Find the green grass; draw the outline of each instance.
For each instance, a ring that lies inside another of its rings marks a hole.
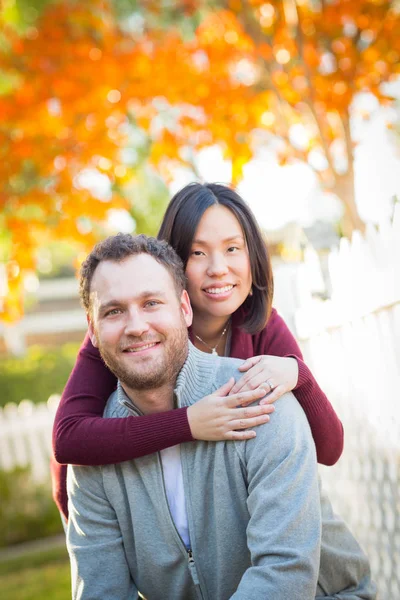
[[[67,600],[71,599],[70,570],[69,560],[65,546],[47,551],[37,553],[13,559],[0,563],[0,583],[1,597],[8,600]]]

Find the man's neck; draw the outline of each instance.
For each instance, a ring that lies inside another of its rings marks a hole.
[[[159,388],[148,390],[136,390],[128,387],[121,382],[122,387],[127,396],[128,396],[134,405],[144,414],[151,414],[159,412],[164,412],[174,409],[174,385],[170,384],[167,384]]]

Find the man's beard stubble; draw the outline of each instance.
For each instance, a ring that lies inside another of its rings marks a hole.
[[[117,377],[119,381],[127,387],[133,390],[149,390],[159,388],[165,384],[174,383],[186,359],[188,350],[188,337],[187,328],[184,320],[182,326],[169,331],[168,338],[164,338],[161,342],[164,346],[164,360],[159,360],[151,367],[146,368],[146,364],[140,365],[133,365],[131,369],[121,361],[112,353],[108,351],[98,338],[98,346],[102,359],[111,372]],[[137,341],[150,343],[154,340],[143,338],[126,338],[125,342],[125,346],[139,342]]]

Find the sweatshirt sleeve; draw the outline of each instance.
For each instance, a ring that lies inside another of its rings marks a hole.
[[[116,463],[153,453],[174,445],[193,440],[188,420],[186,407],[162,413],[157,413],[140,417],[132,417],[108,419],[102,417],[106,402],[116,386],[116,379],[103,362],[97,349],[93,347],[87,334],[79,352],[76,363],[65,388],[56,415],[53,430],[53,449],[56,460],[60,463],[83,465],[100,465]]]
[[[371,577],[369,561],[367,557],[343,520],[334,513],[330,502],[320,483],[322,530],[320,568],[316,597],[326,600],[375,600],[377,592],[376,586]]]
[[[318,462],[328,466],[334,465],[340,457],[343,451],[344,435],[343,426],[330,402],[318,384],[310,370],[305,363],[300,349],[293,335],[282,318],[278,314],[274,308],[263,334],[262,353],[278,356],[295,358],[298,362],[299,374],[297,385],[292,391],[306,414],[316,446]]]
[[[92,600],[96,598],[111,600],[138,600],[138,590],[131,576],[125,553],[121,531],[117,516],[106,495],[103,484],[101,467],[69,467],[68,480],[68,492],[70,499],[70,517],[67,529],[67,546],[70,557],[71,567],[72,600]]]
[[[283,396],[269,428],[258,427],[256,438],[245,443],[244,460],[247,474],[248,490],[247,506],[250,518],[247,528],[247,542],[251,557],[251,565],[244,573],[238,587],[230,600],[263,600],[270,597],[276,600],[297,599],[314,600],[319,570],[321,526],[321,517],[315,449],[306,419],[292,393]],[[263,448],[272,444],[275,451],[264,453]]]

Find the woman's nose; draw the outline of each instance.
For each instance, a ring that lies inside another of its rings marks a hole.
[[[221,276],[225,275],[228,271],[228,267],[227,263],[225,259],[222,255],[218,254],[213,256],[210,261],[208,265],[207,274],[210,276]]]

